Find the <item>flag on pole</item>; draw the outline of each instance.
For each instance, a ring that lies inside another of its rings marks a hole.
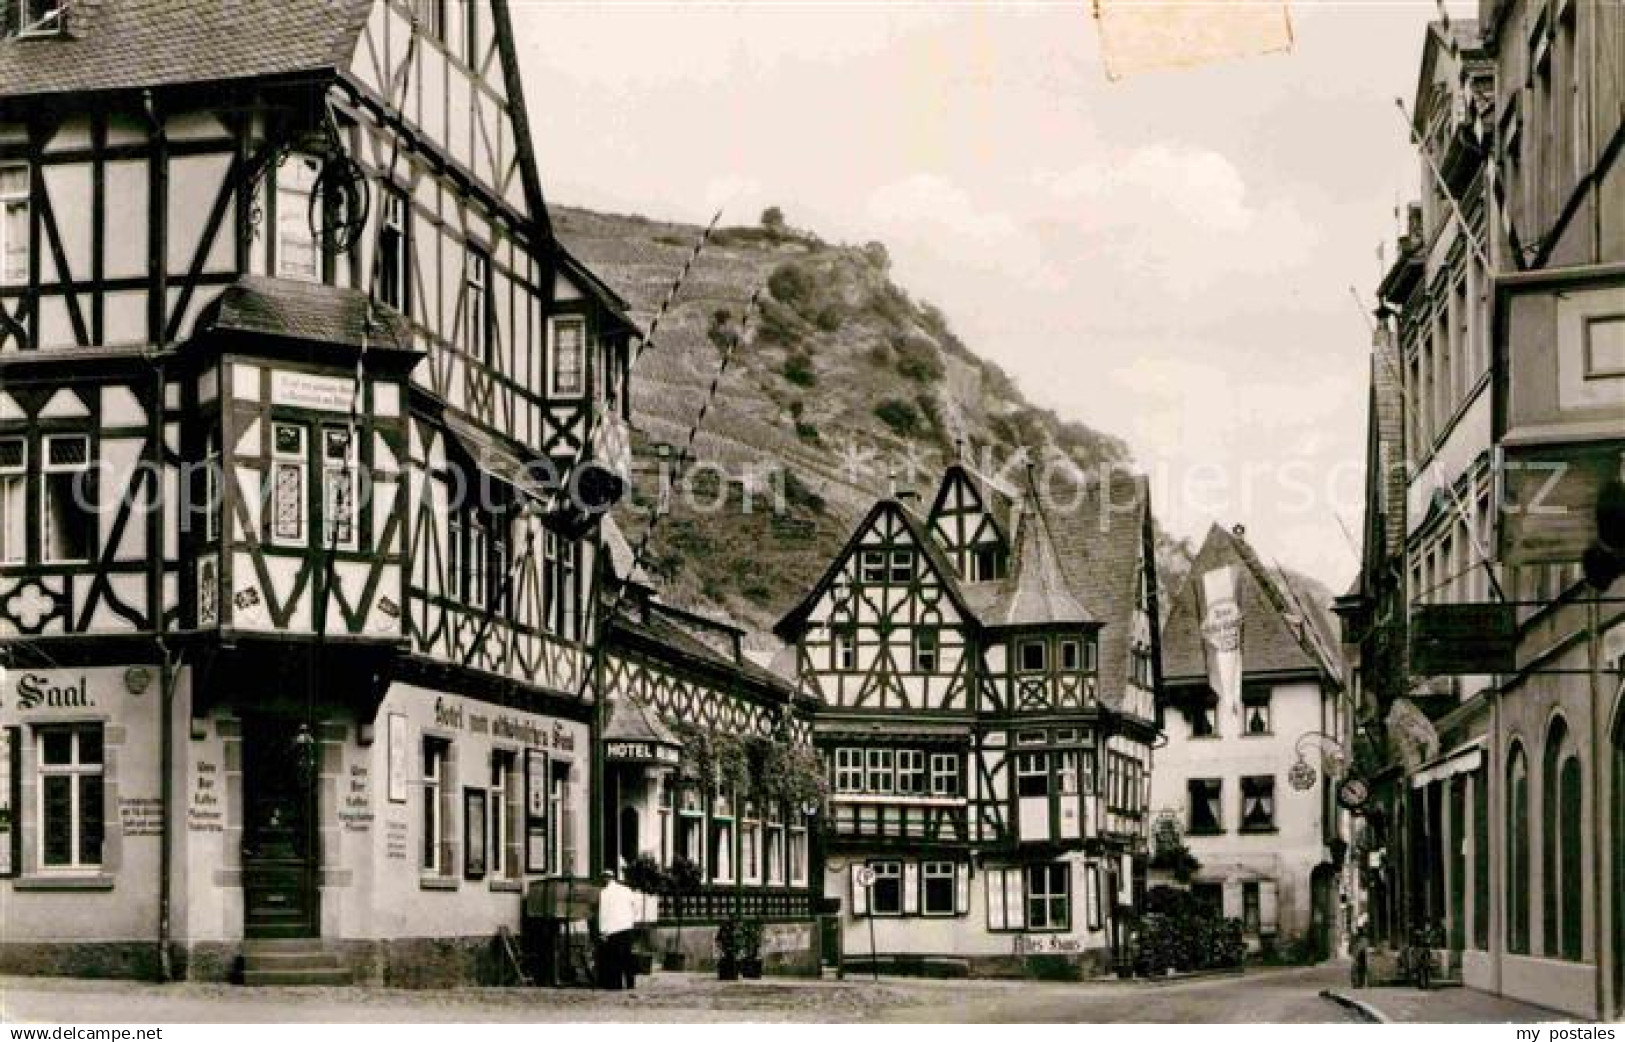
[[[1290,52],[1293,41],[1289,9],[1283,0],[1092,0],[1107,77],[1111,81],[1148,71],[1186,67],[1242,57]]]

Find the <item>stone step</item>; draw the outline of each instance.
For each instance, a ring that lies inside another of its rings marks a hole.
[[[306,936],[288,936],[286,937],[257,937],[245,939],[243,943],[244,954],[277,951],[326,951],[326,945],[322,938]]]
[[[335,953],[319,949],[303,950],[244,951],[244,965],[246,970],[257,971],[299,970],[304,969],[337,969],[343,966]]]
[[[352,984],[352,976],[348,969],[334,967],[330,968],[284,969],[245,969],[243,976],[243,985],[260,987],[271,986],[346,986]]]

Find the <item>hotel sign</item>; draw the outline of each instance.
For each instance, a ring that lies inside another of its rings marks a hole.
[[[650,741],[616,740],[605,743],[605,758],[611,762],[651,764],[677,766],[680,762],[680,751],[677,747],[663,743]]]

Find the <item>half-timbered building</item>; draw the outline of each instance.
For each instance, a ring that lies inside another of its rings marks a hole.
[[[493,976],[491,936],[519,923],[519,890],[533,877],[586,875],[598,856],[591,820],[597,510],[618,495],[619,478],[606,467],[626,405],[631,325],[622,302],[553,239],[532,150],[507,0],[11,0],[0,46],[0,639],[4,640],[0,965],[9,970],[287,979],[278,968],[404,984]]]
[[[948,468],[929,507],[907,494],[876,502],[814,590],[778,623],[778,635],[797,647],[800,688],[820,702],[814,731],[833,789],[825,826],[826,894],[843,902],[843,944],[848,963],[873,958],[900,969],[940,960],[946,973],[1083,975],[1102,972],[1121,954],[1127,917],[1145,877],[1146,804],[1156,719],[1159,648],[1149,492],[1143,480],[1121,475],[1045,498],[1030,472],[1020,488],[1008,488],[959,462]]]
[[[605,560],[624,585],[605,624],[602,686],[606,717],[602,735],[603,781],[599,813],[605,824],[605,866],[624,871],[639,858],[648,859],[675,879],[686,862],[688,887],[666,890],[651,938],[656,954],[680,953],[689,968],[707,965],[714,957],[715,926],[733,917],[761,921],[768,971],[816,972],[820,949],[815,920],[822,891],[817,826],[821,804],[805,773],[820,781],[811,737],[815,701],[745,651],[740,628],[663,602],[620,538],[613,521],[606,521]],[[724,746],[732,750],[737,770],[726,768]]]

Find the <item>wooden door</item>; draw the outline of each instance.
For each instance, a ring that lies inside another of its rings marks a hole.
[[[243,728],[243,794],[244,824],[242,849],[246,937],[311,937],[319,935],[319,892],[316,885],[315,779],[320,750],[297,721],[276,717],[246,717]]]

